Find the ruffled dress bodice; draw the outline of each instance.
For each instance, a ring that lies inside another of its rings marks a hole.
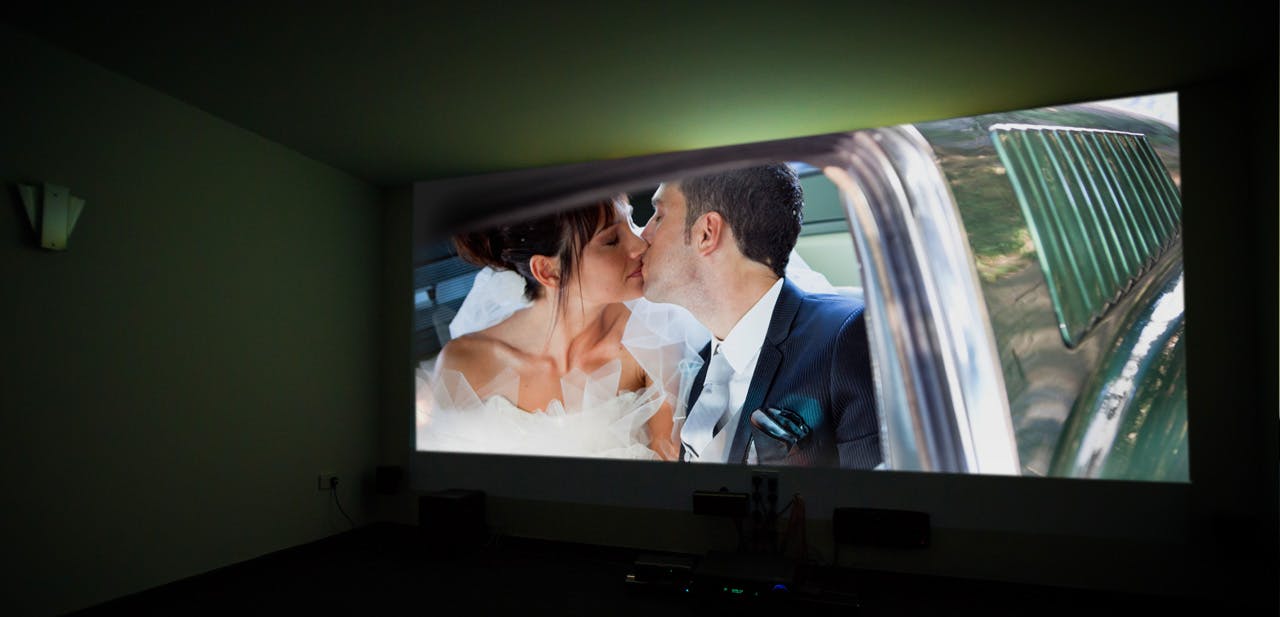
[[[561,379],[564,400],[553,400],[543,410],[525,411],[513,403],[519,388],[519,377],[511,370],[505,371],[477,392],[459,371],[445,370],[430,386],[431,394],[426,410],[419,400],[418,450],[603,458],[653,459],[658,457],[649,447],[651,439],[646,423],[657,413],[665,399],[665,392],[656,385],[634,391],[617,392],[622,362],[615,360],[589,375],[577,370]]]
[[[691,383],[702,363],[697,353],[711,335],[682,308],[639,299],[626,303],[632,312],[622,336],[623,346],[649,378],[650,386],[633,391],[620,391],[622,360],[612,360],[589,374],[576,369],[560,379],[562,400],[554,400],[541,410],[524,410],[517,406],[520,378],[514,370],[508,368],[477,389],[459,371],[443,370],[433,378],[431,361],[419,365],[417,376],[417,450],[435,451],[603,458],[655,459],[647,423],[666,402],[672,406],[674,435],[678,436]]]

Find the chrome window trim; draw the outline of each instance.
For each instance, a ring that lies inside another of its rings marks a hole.
[[[841,190],[863,270],[867,302],[869,339],[876,362],[876,377],[886,457],[890,469],[1016,475],[1020,468],[1000,361],[973,259],[954,198],[928,143],[914,126],[899,126],[854,132],[845,144],[843,163],[823,170]]]

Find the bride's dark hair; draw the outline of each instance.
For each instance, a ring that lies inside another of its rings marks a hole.
[[[600,228],[616,223],[618,206],[627,204],[626,195],[619,195],[583,206],[530,220],[507,224],[486,230],[455,235],[452,240],[460,256],[468,262],[501,270],[512,270],[521,275],[525,282],[524,297],[531,301],[542,296],[543,287],[532,274],[530,263],[533,256],[538,255],[558,258],[560,281],[567,282],[575,271],[584,248]],[[558,289],[557,300],[562,304],[568,287],[562,283]]]

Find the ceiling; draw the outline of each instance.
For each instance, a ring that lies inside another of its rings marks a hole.
[[[1275,6],[1245,10],[1222,2],[1187,13],[1170,10],[1167,3],[1072,2],[1068,5],[1030,2],[794,2],[710,4],[611,1],[606,9],[552,3],[264,2],[207,2],[185,7],[139,2],[48,2],[8,9],[2,19],[96,63],[380,187],[471,173],[698,148],[1165,90],[1275,54]]]

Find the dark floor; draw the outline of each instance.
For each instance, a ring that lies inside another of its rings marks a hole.
[[[1209,606],[1186,599],[1110,593],[827,568],[800,571],[801,585],[772,601],[641,587],[624,582],[633,571],[638,551],[495,537],[487,545],[463,550],[444,550],[424,542],[412,525],[377,524],[115,600],[75,614],[85,617],[113,614],[222,614],[393,615],[643,615],[647,617],[695,615],[958,615],[1111,615],[1180,614],[1187,610],[1207,612]]]

